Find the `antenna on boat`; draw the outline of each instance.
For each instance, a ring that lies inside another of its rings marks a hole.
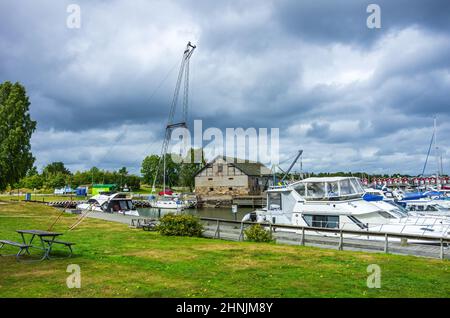
[[[155,193],[155,186],[159,171],[160,164],[163,160],[163,188],[164,194],[166,189],[166,177],[165,173],[166,167],[166,155],[171,136],[172,130],[179,127],[187,128],[188,99],[189,89],[189,65],[190,59],[196,47],[189,41],[184,51],[178,76],[173,97],[166,127],[164,140],[162,146],[160,160],[155,175],[152,186],[152,193]],[[174,118],[179,95],[182,81],[184,76],[183,98],[182,121],[174,124]]]

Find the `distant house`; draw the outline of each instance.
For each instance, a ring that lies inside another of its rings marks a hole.
[[[271,180],[271,170],[259,162],[244,161],[239,159],[222,156],[218,156],[206,165],[195,174],[195,190],[196,194],[201,196],[234,195],[256,195],[261,194],[268,185]]]
[[[65,187],[58,189],[54,189],[54,194],[63,194],[61,195],[73,193],[76,191],[74,190],[69,186],[65,186]]]

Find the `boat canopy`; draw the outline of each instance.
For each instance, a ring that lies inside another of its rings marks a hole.
[[[354,177],[326,177],[324,178],[310,178],[294,183],[291,185],[297,193],[307,200],[345,200],[355,198],[359,198],[364,194],[364,190],[358,178]]]
[[[98,203],[100,206],[112,200],[120,200],[124,201],[126,200],[130,200],[132,199],[128,199],[126,195],[121,193],[114,193],[110,195],[103,194],[99,194],[91,197],[88,201],[88,203]]]

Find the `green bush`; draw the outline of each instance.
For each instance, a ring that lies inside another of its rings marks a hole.
[[[191,215],[182,214],[178,215],[172,214],[167,214],[160,219],[160,223],[157,228],[160,234],[168,236],[193,236],[198,237],[202,236],[203,227],[198,218]]]
[[[257,242],[271,242],[273,241],[272,232],[265,229],[259,224],[255,224],[245,229],[244,233],[248,241]]]

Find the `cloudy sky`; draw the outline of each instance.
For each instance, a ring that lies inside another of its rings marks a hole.
[[[32,117],[39,123],[32,140],[32,148],[39,169],[51,161],[63,161],[72,171],[93,166],[110,169],[126,166],[133,172],[139,172],[141,162],[146,154],[159,153],[182,52],[187,42],[191,41],[198,46],[191,60],[190,119],[202,119],[204,127],[280,128],[280,160],[291,157],[299,149],[304,149],[304,169],[310,171],[357,171],[417,174],[421,172],[432,133],[433,117],[438,117],[438,143],[442,152],[444,172],[450,172],[450,132],[450,1],[373,0],[369,1],[267,0],[242,1],[224,0],[160,0],[108,1],[0,0],[0,81],[19,81],[25,85],[30,96]],[[369,29],[366,24],[368,3],[377,3],[381,8],[381,29]],[[67,28],[67,5],[77,3],[81,9],[81,29]],[[436,160],[431,160],[427,172],[436,171]]]

